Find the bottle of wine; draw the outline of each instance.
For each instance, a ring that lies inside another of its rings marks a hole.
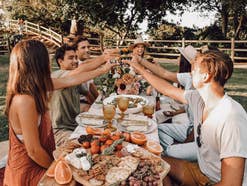
[[[160,99],[159,92],[156,97],[156,106],[155,110],[157,111],[161,109],[160,104]]]

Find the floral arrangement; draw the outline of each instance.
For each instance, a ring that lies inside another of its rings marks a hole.
[[[102,93],[103,97],[107,97],[111,94],[113,93],[122,94],[133,94],[137,95],[140,94],[145,91],[148,85],[149,84],[138,75],[135,72],[131,67],[125,65],[121,65],[121,66],[114,67],[109,73],[99,78],[98,87],[99,91]]]

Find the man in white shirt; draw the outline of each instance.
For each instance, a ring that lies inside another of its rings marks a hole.
[[[94,103],[94,102],[97,98],[99,94],[98,93],[96,85],[94,83],[93,79],[89,81],[82,84],[82,90],[81,95],[82,93],[81,100],[81,109],[82,111],[86,111],[89,109],[90,105]],[[87,38],[83,37],[79,37],[76,42],[75,45],[77,58],[80,66],[85,60],[90,59],[90,45]]]
[[[231,185],[238,186],[247,185],[247,165],[246,161],[247,155],[247,147],[246,143],[247,139],[247,116],[246,112],[241,105],[224,93],[224,86],[227,80],[231,77],[233,70],[233,64],[229,56],[220,51],[210,50],[197,55],[196,59],[192,63],[192,74],[193,86],[197,89],[193,91],[186,91],[175,87],[171,85],[166,81],[145,70],[145,68],[138,63],[141,59],[137,57],[133,57],[131,62],[127,61],[134,68],[155,88],[160,92],[181,102],[189,105],[192,109],[194,116],[194,134],[197,145],[197,153],[198,163],[193,163],[174,158],[164,157],[164,160],[171,164],[171,169],[168,175],[164,180],[164,185],[168,186],[172,184],[171,179],[181,185],[187,185],[191,186],[202,185],[209,185],[213,184],[222,186]]]

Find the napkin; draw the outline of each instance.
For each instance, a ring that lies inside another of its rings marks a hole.
[[[161,109],[163,110],[156,111],[155,114],[156,120],[158,124],[163,123],[169,119],[173,117],[167,116],[162,112],[166,111],[168,110]]]

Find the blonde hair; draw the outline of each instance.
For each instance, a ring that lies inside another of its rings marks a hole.
[[[224,85],[231,76],[233,72],[233,63],[230,57],[226,54],[220,51],[214,50],[209,50],[197,55],[202,58],[201,64],[207,69],[208,73],[212,74],[214,81],[218,82],[221,86],[225,86]]]
[[[49,98],[48,92],[53,90],[53,86],[50,74],[50,68],[49,57],[48,52],[44,44],[39,41],[35,40],[26,40],[18,43],[13,49],[10,56],[9,77],[7,88],[6,105],[5,114],[8,116],[12,100],[14,96],[19,94],[24,95],[29,95],[33,97],[35,101],[36,107],[38,113],[43,114],[47,111]]]

